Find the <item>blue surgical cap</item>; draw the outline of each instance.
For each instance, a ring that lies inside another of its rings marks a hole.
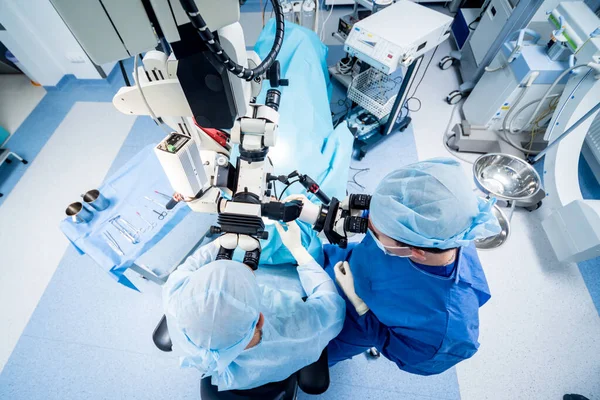
[[[389,237],[412,246],[445,249],[460,247],[470,244],[474,240],[489,237],[500,233],[501,229],[497,219],[492,212],[495,200],[487,201],[476,196],[459,163],[451,159],[439,158],[408,165],[391,173],[381,181],[372,198],[370,210],[371,221],[377,229]]]
[[[182,358],[181,365],[185,367],[194,367],[209,375],[216,373],[223,373],[229,364],[247,347],[253,336],[259,317],[260,291],[254,273],[244,264],[234,261],[221,260],[210,263],[196,271],[178,292],[176,301],[172,305],[176,326],[186,338],[185,349],[188,356]]]

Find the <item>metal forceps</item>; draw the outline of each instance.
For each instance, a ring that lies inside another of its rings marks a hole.
[[[147,206],[145,207],[152,211],[156,214],[157,214],[157,218],[161,221],[165,219],[168,215],[168,212],[165,211],[161,212],[158,211]]]
[[[106,231],[102,233],[105,239],[105,240],[109,245],[118,255],[122,256],[126,255],[125,254],[121,248],[118,243],[111,234],[107,231]]]
[[[139,243],[138,236],[140,232],[136,230],[130,231],[132,229],[132,225],[128,222],[124,222],[120,215],[118,215],[108,220],[119,233],[134,245]]]

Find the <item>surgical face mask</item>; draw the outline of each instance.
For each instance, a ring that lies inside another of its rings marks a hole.
[[[378,248],[387,255],[390,256],[402,258],[408,258],[412,256],[412,252],[409,247],[399,246],[386,246],[382,244],[371,229],[369,229],[368,232],[371,236]],[[399,249],[406,250],[406,255],[401,255],[393,253],[389,250],[401,250]]]

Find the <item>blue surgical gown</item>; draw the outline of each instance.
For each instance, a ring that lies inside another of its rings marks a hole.
[[[370,311],[362,317],[358,316],[353,306],[347,302],[346,319],[341,334],[328,345],[330,364],[350,358],[374,346],[402,370],[421,375],[439,374],[475,354],[478,348],[479,320],[478,309],[490,299],[490,293],[485,276],[474,245],[460,249],[454,270],[448,278],[423,271],[408,259],[385,255],[368,234],[361,243],[344,250],[334,246],[325,246],[326,271],[333,277],[333,266],[339,261],[348,261],[353,272],[356,292],[369,306]]]

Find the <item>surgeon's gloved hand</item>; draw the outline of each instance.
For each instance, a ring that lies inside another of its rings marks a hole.
[[[301,214],[300,215],[300,220],[308,223],[314,225],[319,217],[320,211],[320,206],[311,202],[305,195],[299,194],[295,194],[287,197],[284,201],[285,203],[293,201],[301,201],[303,205]]]
[[[359,316],[366,314],[369,310],[369,308],[365,302],[356,294],[353,276],[348,262],[344,261],[339,261],[334,267],[334,271],[337,283],[342,289],[351,303],[355,308]]]
[[[310,201],[305,195],[301,194],[294,194],[290,195],[284,199],[284,202],[287,202],[297,200],[301,201],[303,204],[310,203]]]
[[[221,245],[221,237],[218,237],[213,240],[213,241],[209,243],[213,248],[220,249]]]
[[[314,259],[302,244],[300,228],[296,222],[292,221],[284,225],[277,223],[275,225],[283,243],[288,249],[299,265],[307,264],[314,261]]]

